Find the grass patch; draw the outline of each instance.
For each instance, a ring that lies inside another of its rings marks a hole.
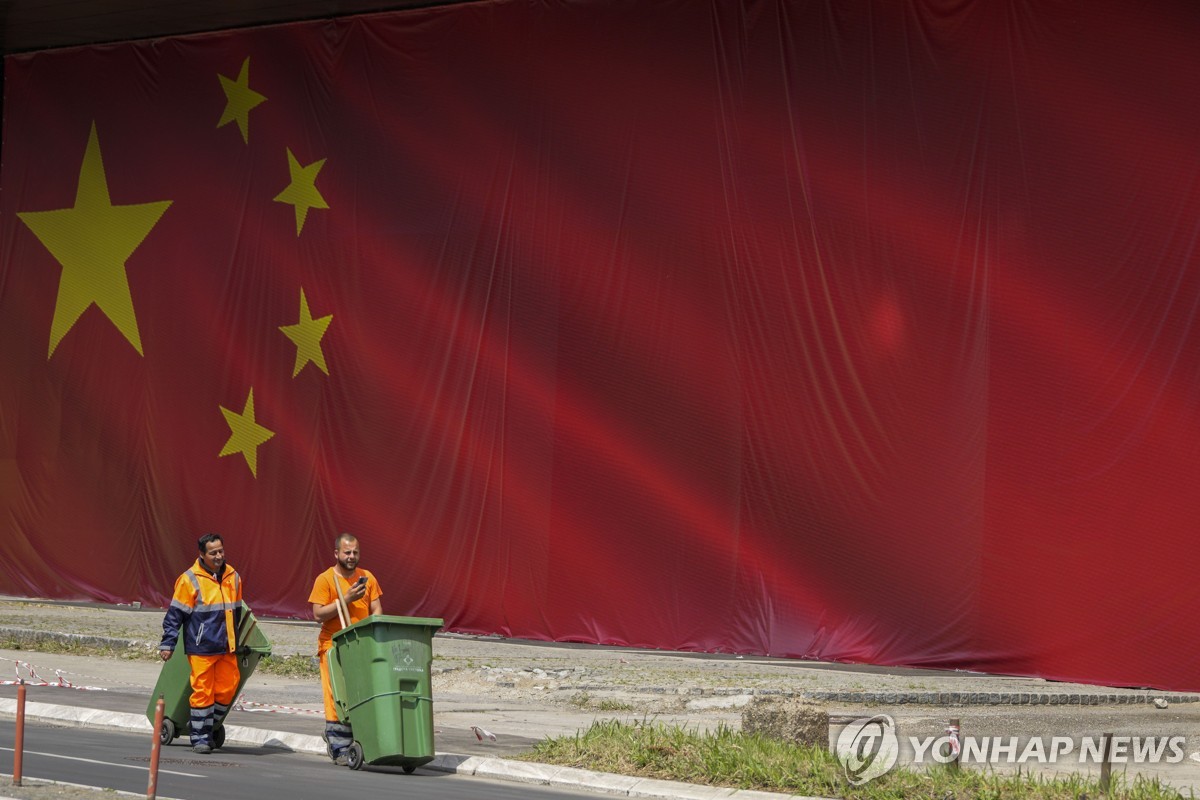
[[[633,709],[633,705],[629,703],[608,698],[598,700],[592,705],[595,709],[603,712],[624,711],[629,711]]]
[[[633,710],[633,704],[611,698],[602,698],[594,697],[584,690],[572,695],[567,702],[571,705],[582,710],[594,710],[606,712],[628,711]]]
[[[698,732],[652,722],[628,723],[604,719],[578,735],[544,740],[519,759],[628,775],[737,788],[863,800],[1076,800],[1102,797],[1098,780],[1074,774],[1005,774],[971,768],[956,772],[941,767],[919,770],[900,767],[860,787],[850,786],[835,755],[822,748],[808,748],[740,732],[723,725],[713,732]],[[1107,797],[1111,800],[1181,800],[1185,795],[1156,779],[1137,777],[1128,782],[1123,775],[1115,775]]]
[[[310,677],[319,676],[319,666],[314,656],[293,654],[284,656],[271,655],[263,657],[258,663],[257,671],[268,674],[285,677]]]
[[[63,635],[54,636],[37,632],[9,631],[0,633],[0,650],[24,651],[33,654],[63,654],[67,655],[156,661],[160,659],[156,644],[144,644],[132,643],[122,640],[106,640],[101,637],[90,637]],[[314,657],[309,655],[289,655],[285,656],[267,655],[258,662],[257,671],[283,677],[310,677],[319,676],[319,667]]]
[[[138,644],[120,640],[107,641],[99,637],[79,637],[46,635],[38,632],[7,632],[0,635],[0,649],[35,653],[72,655],[79,656],[94,656],[135,660],[157,660],[158,656],[156,648],[148,644]]]

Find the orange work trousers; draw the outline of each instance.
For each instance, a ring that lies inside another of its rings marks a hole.
[[[190,707],[199,709],[211,706],[216,702],[226,706],[232,704],[240,677],[237,665],[237,659],[234,652],[214,655],[188,655],[191,672],[190,681],[192,692],[190,698]]]

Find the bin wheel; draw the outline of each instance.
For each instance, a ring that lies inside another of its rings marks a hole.
[[[347,755],[348,759],[347,766],[353,770],[360,770],[364,763],[364,758],[363,749],[360,743],[354,741],[349,747]]]
[[[159,741],[161,745],[169,745],[177,735],[175,725],[172,720],[168,718],[164,718],[159,730]]]
[[[214,749],[218,749],[222,747],[225,741],[225,737],[226,733],[222,724],[221,726],[214,727],[212,734],[212,740]]]
[[[403,765],[402,767],[404,774],[412,774],[416,769],[415,765]]]

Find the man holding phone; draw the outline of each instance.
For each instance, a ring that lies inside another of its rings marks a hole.
[[[313,605],[313,617],[322,624],[318,639],[318,655],[324,697],[325,719],[325,738],[335,763],[341,765],[347,764],[347,751],[353,740],[352,727],[339,721],[331,690],[328,653],[332,646],[332,635],[342,628],[341,616],[347,617],[347,625],[357,623],[369,615],[382,614],[381,598],[382,591],[374,576],[369,571],[359,568],[360,551],[358,539],[351,533],[340,533],[335,540],[335,565],[318,575],[308,599]],[[338,611],[339,587],[346,604],[340,617]]]

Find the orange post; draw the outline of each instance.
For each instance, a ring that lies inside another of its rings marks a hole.
[[[161,738],[160,733],[163,725],[164,709],[164,698],[160,696],[156,704],[154,727],[152,741],[152,747],[149,770],[149,777],[147,793],[148,800],[155,800],[156,796],[158,771],[161,746]]]
[[[14,786],[22,786],[22,773],[25,703],[27,690],[24,681],[19,679],[18,683],[14,751],[13,776],[12,782]]]
[[[1099,784],[1100,790],[1105,796],[1109,795],[1111,784],[1112,733],[1105,733],[1103,736],[1103,759],[1100,766],[1100,771]]]

